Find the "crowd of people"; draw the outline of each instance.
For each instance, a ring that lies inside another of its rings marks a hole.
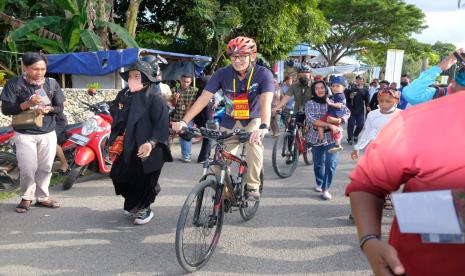
[[[252,133],[246,144],[248,170],[246,177],[246,195],[251,200],[261,200],[259,187],[264,155],[263,140],[270,128],[274,137],[279,134],[282,117],[277,110],[292,110],[299,114],[298,120],[308,126],[307,139],[312,148],[315,191],[325,200],[331,200],[330,188],[342,149],[343,124],[347,124],[347,144],[352,145],[351,157],[358,162],[350,178],[346,193],[350,198],[353,214],[360,240],[360,247],[367,256],[375,275],[458,275],[462,272],[461,261],[465,255],[465,244],[423,243],[419,234],[402,233],[396,220],[393,224],[389,244],[381,240],[381,212],[386,195],[403,188],[403,192],[410,192],[464,188],[465,164],[465,144],[460,134],[465,128],[465,116],[459,115],[465,100],[465,93],[465,69],[459,58],[465,56],[462,48],[412,81],[408,75],[402,76],[399,88],[396,82],[374,80],[367,86],[363,76],[357,76],[351,86],[343,76],[334,76],[326,79],[313,77],[311,67],[304,65],[297,67],[297,81],[293,75],[286,76],[282,85],[278,84],[270,70],[255,63],[257,56],[257,45],[253,39],[241,36],[233,39],[228,43],[226,52],[232,64],[219,69],[210,77],[202,79],[201,90],[192,86],[194,75],[182,74],[177,88],[173,90],[160,83],[160,70],[156,61],[139,59],[120,75],[128,84],[111,103],[112,129],[108,144],[118,152],[110,173],[116,194],[124,197],[124,212],[134,219],[134,224],[147,224],[153,217],[151,206],[162,189],[158,180],[165,162],[173,161],[169,144],[169,121],[176,132],[195,124],[204,127],[221,98],[225,105],[225,113],[219,129],[228,131],[239,128]],[[43,123],[25,128],[14,125],[16,150],[20,172],[20,202],[16,207],[17,213],[27,213],[34,199],[37,207],[59,208],[60,204],[49,196],[49,186],[55,154],[61,155],[57,143],[66,122],[63,112],[64,96],[59,84],[53,79],[45,77],[47,60],[43,54],[27,53],[22,56],[26,73],[8,81],[0,97],[3,115],[16,115],[29,110],[43,117]],[[459,66],[454,78],[446,89],[433,85],[438,74],[451,68],[458,61]],[[192,158],[192,142],[180,137],[181,159],[188,164]],[[205,139],[197,162],[203,162],[208,158],[210,143]],[[240,148],[237,140],[228,144],[228,150],[234,153]],[[61,163],[60,171],[65,174],[69,166]],[[361,158],[361,151],[366,147],[366,153]],[[438,261],[444,265],[435,266]]]

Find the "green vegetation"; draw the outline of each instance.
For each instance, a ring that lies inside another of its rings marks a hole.
[[[23,0],[0,0],[0,41],[0,50],[18,52],[43,50],[47,53],[57,53],[130,47],[140,47],[210,56],[214,59],[208,70],[213,70],[228,63],[224,51],[229,40],[239,35],[253,37],[257,42],[259,51],[263,58],[271,63],[286,57],[296,44],[303,42],[309,43],[324,55],[330,65],[336,64],[342,57],[356,55],[368,64],[383,66],[388,48],[405,49],[405,62],[404,71],[415,75],[428,61],[431,65],[456,47],[439,41],[433,45],[418,42],[410,37],[412,33],[417,33],[425,28],[423,12],[415,6],[407,4],[401,0],[217,0],[64,0],[43,1]],[[18,54],[0,52],[0,68],[9,76],[19,73]]]
[[[0,192],[0,200],[2,200],[14,197],[19,195],[19,187],[16,191],[6,192]],[[66,176],[54,176],[56,175],[52,176],[50,184],[51,187],[54,186],[61,184],[64,180]]]

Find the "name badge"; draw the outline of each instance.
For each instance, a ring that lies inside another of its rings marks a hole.
[[[420,234],[424,243],[444,243],[465,244],[465,190],[461,189],[455,189],[453,190],[445,190],[425,192],[395,193],[392,196],[396,217],[401,233],[411,233]]]
[[[248,97],[248,93],[246,92],[234,98],[233,103],[234,108],[233,109],[233,116],[235,120],[245,120],[250,118],[249,104]]]

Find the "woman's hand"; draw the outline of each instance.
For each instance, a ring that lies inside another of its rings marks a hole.
[[[329,126],[329,128],[332,132],[334,134],[341,132],[341,131],[340,127],[339,127],[335,125],[329,124],[328,128]]]
[[[31,96],[27,103],[28,103],[29,107],[32,107],[37,105],[41,103],[41,96],[35,94]]]
[[[384,276],[401,275],[405,273],[405,269],[399,259],[398,254],[395,248],[384,241],[376,239],[373,239],[366,242],[363,247],[363,251],[367,257],[368,260],[375,276]]]
[[[140,158],[146,158],[150,155],[152,148],[152,147],[151,143],[147,142],[140,146],[138,150],[137,155]]]
[[[353,150],[351,153],[351,157],[353,161],[354,159],[354,161],[358,159],[359,157],[359,151],[357,150]]]

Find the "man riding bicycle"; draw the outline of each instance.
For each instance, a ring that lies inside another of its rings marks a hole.
[[[232,63],[231,65],[221,68],[213,75],[200,96],[186,113],[181,121],[173,124],[173,129],[179,131],[184,127],[207,105],[216,92],[221,89],[223,91],[226,104],[226,113],[221,122],[221,128],[231,130],[235,128],[239,128],[252,133],[250,139],[246,144],[247,155],[246,159],[249,169],[246,176],[247,186],[247,196],[252,199],[259,200],[260,173],[263,166],[263,157],[264,149],[261,141],[268,132],[271,113],[271,105],[274,88],[272,72],[265,67],[255,64],[257,49],[255,41],[251,38],[239,36],[229,41],[227,51]],[[239,141],[228,144],[228,149],[234,154],[239,148]]]
[[[272,109],[272,113],[282,109],[293,96],[295,103],[294,106],[294,112],[296,115],[296,123],[303,124],[305,121],[305,107],[308,101],[312,98],[312,94],[310,89],[311,85],[311,81],[312,75],[310,66],[303,64],[297,68],[298,76],[298,81],[293,83],[289,88],[287,93],[284,95],[279,103],[276,107]],[[292,136],[288,141],[290,151],[293,143]],[[290,125],[286,127],[292,132],[296,126]],[[293,161],[293,156],[291,155],[287,161],[290,165]],[[286,126],[288,123],[286,121]]]
[[[310,92],[311,81],[312,75],[310,66],[304,64],[298,67],[298,81],[293,83],[289,88],[287,93],[283,97],[279,103],[273,111],[282,109],[291,98],[294,97],[295,103],[294,108],[294,112],[304,112],[306,104],[312,97],[311,90]],[[305,118],[305,116],[302,117]]]

